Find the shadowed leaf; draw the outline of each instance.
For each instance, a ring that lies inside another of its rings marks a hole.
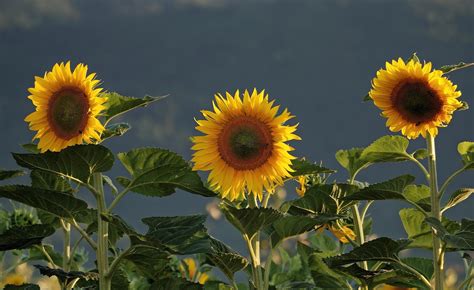
[[[0,180],[4,180],[16,177],[21,176],[25,174],[25,172],[21,170],[0,170]]]
[[[295,171],[290,174],[294,177],[300,176],[302,175],[317,174],[330,173],[334,173],[335,171],[318,165],[305,160],[306,159],[296,159],[292,161],[292,163],[291,168]]]
[[[248,264],[247,259],[242,256],[220,241],[212,238],[211,241],[211,248],[210,253],[206,254],[207,262],[212,265],[217,267],[225,274],[228,279],[232,281],[235,273],[245,268]]]
[[[54,234],[55,230],[54,228],[48,225],[43,225],[39,224],[37,225],[32,225],[20,227],[13,227],[9,229],[0,235],[0,251],[4,251],[16,249],[23,249],[28,248],[34,245],[40,244],[44,238]]]
[[[221,208],[225,215],[227,220],[243,234],[247,234],[250,239],[260,230],[270,225],[274,222],[282,217],[283,213],[273,209],[269,208],[250,208],[238,209],[231,206],[223,205]]]
[[[159,97],[146,96],[142,98],[126,97],[114,92],[108,92],[101,94],[105,97],[107,97],[107,103],[106,101],[107,108],[104,113],[106,119],[106,123],[110,122],[112,119],[117,117],[127,112],[140,107],[144,107],[152,103],[162,99],[167,96],[157,96]]]
[[[40,154],[23,154],[13,153],[13,156],[19,165],[33,170],[35,169],[59,175],[77,181],[88,183],[93,173],[100,172],[104,172],[110,170],[114,162],[114,157],[111,151],[105,147],[100,145],[90,145],[78,145],[67,148],[59,152],[48,152]]]
[[[73,218],[78,213],[87,209],[87,203],[84,201],[76,198],[71,195],[55,191],[21,185],[8,185],[0,187],[0,197],[8,198],[13,200],[48,212],[60,217]]]
[[[165,196],[174,193],[177,188],[193,193],[209,197],[215,196],[215,193],[204,186],[197,172],[193,171],[187,162],[181,156],[167,150],[156,148],[140,148],[124,153],[119,153],[118,157],[132,177],[130,180],[122,177],[117,179],[124,187],[128,187],[131,191],[150,196]]]

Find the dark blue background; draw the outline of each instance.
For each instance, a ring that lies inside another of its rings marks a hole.
[[[120,139],[109,140],[106,144],[116,153],[140,146],[168,147],[190,159],[191,154],[189,136],[197,134],[193,117],[200,117],[199,109],[209,108],[214,93],[254,87],[267,90],[272,98],[295,114],[303,141],[294,143],[297,154],[339,170],[335,177],[339,182],[348,178],[333,156],[338,149],[365,146],[379,137],[390,133],[374,104],[361,102],[369,89],[371,79],[385,61],[418,52],[421,59],[432,61],[436,66],[474,60],[474,4],[471,0],[445,1],[353,1],[349,0],[329,1],[237,0],[99,1],[24,0],[20,1],[0,1],[0,121],[0,168],[15,168],[16,164],[8,153],[21,151],[20,144],[29,142],[33,134],[22,119],[34,109],[27,96],[35,75],[41,75],[59,61],[84,62],[103,82],[103,88],[134,96],[171,94],[166,100],[127,115],[123,120],[132,124],[133,130]],[[140,218],[148,216],[204,213],[208,199],[181,192],[166,198],[148,198],[130,192],[115,210],[141,229]],[[455,148],[460,141],[473,139],[474,125],[472,110],[455,113],[453,121],[448,128],[440,130],[438,141],[439,176],[442,180],[461,165]],[[376,234],[402,238],[404,232],[398,217],[398,209],[404,205],[397,202],[378,202],[370,212],[375,219],[374,227]],[[361,174],[358,179],[371,182],[381,181],[404,173],[416,173],[419,183],[424,182],[414,165],[398,165],[376,165]],[[450,77],[463,93],[462,99],[474,104],[474,69],[451,73]],[[212,234],[243,250],[238,233],[221,220],[216,222],[209,219],[209,228]],[[447,213],[452,218],[473,217],[473,199]],[[472,173],[465,173],[450,189],[472,186]],[[124,170],[118,163],[111,175],[124,174]],[[411,144],[412,151],[425,144],[421,139]],[[292,186],[287,188],[289,198],[295,197]]]

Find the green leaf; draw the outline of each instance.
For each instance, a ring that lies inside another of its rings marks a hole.
[[[416,63],[420,63],[420,61],[419,57],[418,57],[416,52],[415,52],[407,59],[407,63],[408,62],[412,60]]]
[[[23,154],[13,153],[13,156],[19,165],[33,170],[35,169],[56,174],[76,181],[88,184],[93,173],[100,172],[104,172],[110,170],[114,161],[114,157],[111,151],[105,147],[100,145],[90,145],[78,145],[67,148],[59,152],[48,152],[40,154]]]
[[[170,250],[177,254],[208,253],[210,248],[210,241],[204,223],[206,219],[206,215],[192,215],[190,216],[160,217],[150,217],[142,219],[142,220],[149,228],[145,236],[145,238],[151,241],[157,242],[166,246]]]
[[[41,250],[36,247],[33,247],[29,249],[28,261],[32,261],[41,260],[48,262],[49,262],[48,258],[45,255]],[[53,246],[51,245],[42,245],[42,246],[51,258],[56,265],[62,265],[63,257],[62,259],[62,254],[59,253],[55,251]]]
[[[330,267],[339,266],[345,265],[357,262],[366,261],[374,261],[395,262],[399,262],[398,253],[406,247],[409,241],[405,240],[401,240],[397,241],[384,237],[383,237],[365,243],[360,246],[355,248],[349,252],[338,256],[332,257],[325,259],[325,261]]]
[[[461,157],[466,169],[474,169],[474,142],[465,141],[460,143],[459,142],[457,149]]]
[[[372,100],[369,93],[368,93],[363,97],[363,101],[366,102]]]
[[[457,250],[461,250],[470,251],[474,250],[474,220],[462,219],[461,224],[459,229],[452,234],[449,232],[452,232],[448,229],[438,220],[432,217],[430,217],[425,219],[426,224],[427,223],[436,230],[436,235],[437,235],[450,246]]]
[[[404,228],[411,242],[408,247],[411,248],[421,248],[432,249],[432,233],[431,228],[425,221],[425,215],[417,209],[411,208],[407,208],[400,210],[399,214]],[[443,224],[447,226],[451,232],[455,230],[459,227],[455,223],[451,221],[446,218],[443,219]]]
[[[167,277],[163,278],[159,277],[161,278],[157,280],[150,286],[150,289],[157,290],[181,289],[192,290],[199,290],[203,289],[203,285],[189,281],[183,278],[177,277]]]
[[[120,216],[113,214],[104,214],[100,217],[105,220],[109,223],[109,242],[114,246],[118,240],[125,235],[132,236],[139,236],[139,234],[124,221]],[[83,212],[83,216],[80,217],[81,222],[88,224],[86,232],[90,234],[94,233],[98,231],[97,215],[97,211],[95,209],[89,211]]]
[[[227,205],[222,205],[221,208],[225,215],[227,220],[237,229],[243,234],[247,234],[250,239],[261,229],[270,225],[283,216],[282,212],[269,208],[250,208],[238,209],[234,207]]]
[[[17,285],[13,285],[11,284],[5,285],[4,290],[40,290],[40,288],[38,285],[34,284],[26,283],[27,284]]]
[[[404,189],[415,180],[415,177],[408,175],[403,175],[384,182],[373,184],[369,186],[364,188],[357,192],[351,195],[344,197],[344,199],[349,200],[375,200],[398,199],[405,199],[402,193],[403,193]]]
[[[127,112],[140,107],[144,107],[152,103],[162,99],[167,96],[162,96],[156,97],[146,96],[142,98],[126,97],[114,92],[109,92],[101,94],[103,97],[107,97],[107,103],[106,101],[107,108],[104,113],[107,124],[109,122],[113,119]]]
[[[87,209],[87,204],[86,202],[76,198],[71,195],[55,191],[20,185],[9,185],[0,187],[0,197],[8,198],[13,200],[36,208],[41,209],[56,215],[56,216],[68,218],[73,218],[78,213]]]
[[[97,284],[93,281],[98,281],[99,277],[99,274],[94,272],[87,272],[75,271],[67,272],[61,269],[54,269],[44,266],[38,265],[34,265],[40,272],[41,275],[44,275],[49,277],[56,276],[59,280],[68,284],[72,281],[78,278],[84,282],[91,282],[91,286]],[[82,288],[86,285],[82,284]]]
[[[272,242],[274,245],[281,240],[286,238],[305,233],[314,229],[316,225],[322,225],[340,218],[340,216],[334,216],[330,217],[326,216],[318,216],[314,217],[304,216],[297,216],[285,215],[274,222],[272,226],[276,234],[277,235],[272,235]]]
[[[74,191],[70,184],[69,184],[68,180],[61,176],[51,173],[44,171],[37,170],[33,170],[30,175],[32,187],[37,188],[56,191],[66,193],[71,193]]]
[[[308,262],[315,285],[317,287],[325,289],[352,289],[343,276],[337,273],[330,268],[324,263],[322,258],[316,253],[309,255],[309,260]]]
[[[123,186],[134,192],[150,196],[166,196],[174,193],[176,188],[179,188],[186,191],[204,196],[211,197],[217,195],[212,191],[204,186],[197,172],[193,171],[187,162],[180,156],[174,153],[164,149],[154,148],[140,148],[124,153],[119,153],[118,157],[133,179],[121,178],[117,179]]]
[[[39,153],[40,153],[40,151],[37,146],[37,144],[31,143],[26,143],[28,144],[23,144],[21,145],[23,149],[25,149],[27,152],[36,154]]]
[[[335,171],[318,165],[310,162],[303,158],[301,159],[296,159],[292,161],[292,163],[291,168],[295,171],[291,173],[292,177],[295,177],[303,175],[318,174],[330,173],[334,173]]]
[[[407,257],[401,259],[403,263],[415,269],[429,280],[433,277],[434,272],[433,261],[430,259],[423,258],[419,257]]]
[[[317,233],[312,235],[308,238],[311,248],[312,248],[320,252],[321,257],[327,257],[339,254],[340,250],[338,242],[327,235],[323,233]]]
[[[429,155],[428,149],[422,148],[417,150],[412,154],[413,156],[413,157],[419,160],[421,160],[426,159]]]
[[[25,173],[24,171],[20,170],[1,170],[0,168],[0,180],[3,180],[12,178],[24,175]]]
[[[128,249],[126,254],[124,254],[123,259],[133,263],[136,268],[145,276],[151,278],[156,276],[166,271],[169,271],[169,264],[170,262],[169,253],[160,248],[147,245],[133,245]]]
[[[131,127],[128,123],[117,123],[115,124],[107,125],[101,136],[101,140],[102,142],[112,137],[122,136],[123,135],[132,128]]]
[[[474,193],[474,188],[463,188],[456,190],[450,197],[448,201],[444,207],[443,206],[442,212],[446,211],[448,209],[453,207],[457,205],[465,200],[470,197],[470,195]]]
[[[441,67],[440,68],[441,71],[446,74],[451,72],[457,70],[469,67],[474,65],[474,63],[470,63],[460,62],[458,64],[450,65],[445,65]]]
[[[32,225],[20,227],[14,227],[10,228],[0,235],[0,251],[4,251],[16,249],[23,249],[28,248],[34,245],[40,244],[44,238],[54,234],[55,230],[54,228],[48,225],[43,225],[39,224],[37,225]]]
[[[233,281],[234,274],[239,271],[245,268],[249,264],[246,258],[245,258],[220,241],[215,239],[211,239],[211,248],[210,252],[206,256],[207,260],[210,265],[217,266],[226,276],[229,280]]]
[[[310,187],[302,198],[291,201],[284,204],[282,208],[288,208],[288,213],[295,215],[320,214],[327,214],[331,216],[342,214],[352,205],[354,204],[354,201],[346,200],[344,198],[351,195],[359,189],[356,185],[352,185],[341,183],[336,184],[318,184]]]
[[[385,136],[378,139],[371,144],[362,151],[360,158],[366,162],[374,163],[383,162],[396,162],[409,160],[409,156],[406,151],[410,142],[405,137],[399,136]]]
[[[353,148],[346,150],[341,150],[337,151],[335,156],[340,165],[348,171],[350,176],[352,176],[358,171],[370,165],[370,163],[362,159],[361,155],[363,151],[363,148]]]

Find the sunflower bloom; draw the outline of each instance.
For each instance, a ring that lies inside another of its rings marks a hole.
[[[390,63],[386,62],[386,68],[379,70],[372,82],[372,90],[368,93],[376,106],[382,110],[382,114],[387,120],[386,124],[389,129],[394,132],[401,131],[403,135],[411,139],[417,138],[421,134],[425,139],[428,133],[433,136],[436,136],[438,132],[438,127],[446,126],[451,121],[453,112],[463,106],[458,99],[462,92],[456,91],[457,87],[449,80],[443,76],[443,72],[439,70],[432,70],[432,63],[428,63],[422,64],[413,60],[406,63],[399,57],[398,61],[394,60]]]
[[[236,91],[234,95],[227,93],[225,99],[221,94],[217,94],[213,103],[213,111],[202,110],[205,120],[198,120],[196,129],[206,135],[193,137],[194,144],[192,148],[195,152],[193,156],[194,170],[210,171],[208,179],[211,186],[225,198],[232,200],[245,198],[245,192],[255,194],[261,201],[264,189],[268,192],[273,192],[276,185],[282,185],[285,178],[290,177],[291,167],[291,160],[296,159],[288,152],[295,150],[285,142],[292,140],[301,140],[295,133],[297,125],[289,126],[283,124],[294,117],[286,109],[278,115],[279,106],[274,106],[274,101],[270,101],[267,93],[254,90],[251,95],[246,89],[241,99],[239,91]]]
[[[105,109],[104,103],[108,99],[98,96],[102,89],[95,87],[100,83],[95,78],[95,73],[87,75],[88,66],[79,63],[72,72],[69,62],[54,65],[52,71],[45,73],[44,77],[35,77],[34,87],[27,90],[31,93],[29,97],[37,109],[25,118],[29,125],[30,129],[37,132],[33,139],[39,139],[38,148],[41,152],[50,151],[60,151],[66,147],[100,140],[100,136],[104,128],[97,118],[101,111]]]

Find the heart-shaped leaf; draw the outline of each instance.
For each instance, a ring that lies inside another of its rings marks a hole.
[[[4,251],[16,249],[23,249],[28,248],[34,245],[40,244],[44,238],[54,234],[55,230],[54,228],[48,225],[36,224],[37,225],[32,225],[20,227],[14,227],[10,228],[6,231],[0,235],[0,251]]]
[[[221,208],[225,215],[227,220],[237,229],[243,234],[246,234],[250,239],[260,230],[270,225],[283,216],[283,213],[273,209],[269,208],[250,208],[238,209],[229,205],[222,205]]]

